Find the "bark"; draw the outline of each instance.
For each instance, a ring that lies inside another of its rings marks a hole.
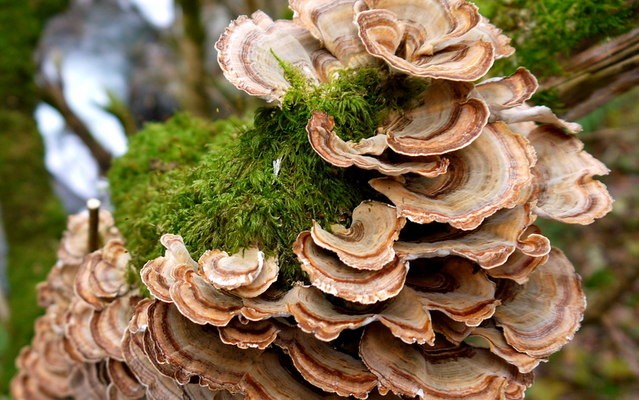
[[[564,67],[567,72],[566,76],[552,77],[541,83],[541,90],[550,90],[556,94],[565,111],[563,117],[569,120],[575,120],[581,118],[611,100],[630,90],[639,83],[639,27],[608,42],[594,46],[573,57]]]
[[[182,11],[182,19],[181,23],[183,31],[183,36],[180,41],[180,47],[184,62],[185,70],[184,77],[185,81],[184,108],[197,116],[205,118],[210,118],[211,103],[206,91],[206,86],[207,78],[205,68],[206,51],[205,50],[206,32],[201,19],[201,15],[202,5],[200,0],[178,0],[177,3],[180,7]]]

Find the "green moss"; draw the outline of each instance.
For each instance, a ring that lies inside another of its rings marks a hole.
[[[32,117],[37,98],[33,75],[35,68],[33,64],[33,52],[42,28],[47,18],[64,8],[69,0],[40,0],[26,1],[0,0],[0,85],[0,197],[0,202],[9,247],[7,272],[9,284],[8,302],[11,313],[10,320],[1,322],[0,331],[0,397],[9,390],[9,379],[15,374],[15,359],[20,349],[31,341],[34,327],[34,320],[43,310],[37,305],[35,285],[42,281],[55,261],[55,252],[60,234],[64,226],[64,212],[52,192],[48,175],[44,167],[44,149]]]
[[[353,140],[371,136],[388,110],[405,101],[406,94],[422,89],[423,85],[397,77],[388,79],[385,71],[370,69],[343,72],[338,79],[328,84],[310,85],[298,72],[286,67],[287,76],[292,85],[279,108],[262,108],[256,112],[253,124],[236,131],[236,138],[197,154],[181,155],[178,159],[191,161],[177,166],[175,149],[167,144],[167,138],[180,142],[193,135],[181,131],[174,120],[164,126],[156,125],[132,139],[129,153],[115,163],[111,178],[118,222],[127,236],[129,249],[139,261],[147,260],[162,254],[163,250],[158,243],[159,235],[168,232],[182,235],[191,253],[198,256],[208,249],[217,248],[233,253],[251,245],[257,245],[268,255],[278,255],[284,282],[303,278],[291,246],[298,233],[311,227],[313,219],[326,226],[332,223],[347,223],[352,209],[363,200],[376,196],[366,183],[375,174],[357,169],[334,168],[321,159],[310,147],[305,128],[313,110],[322,110],[335,117],[337,133],[344,139]],[[148,167],[157,158],[160,165],[170,164],[171,168],[158,171]],[[217,134],[227,138],[234,135],[218,129]],[[164,153],[170,147],[173,153]]]
[[[499,75],[511,74],[518,66],[526,66],[539,78],[563,74],[560,62],[575,53],[599,42],[626,32],[634,28],[639,20],[639,7],[636,2],[629,2],[625,0],[585,0],[577,1],[555,0],[474,0],[481,12],[513,39],[512,43],[517,50],[514,56],[496,63],[493,73]]]
[[[33,334],[34,319],[44,311],[37,305],[36,284],[44,280],[48,272],[54,263],[59,238],[64,226],[65,216],[61,206],[50,189],[49,178],[44,167],[44,151],[40,137],[30,116],[19,112],[3,110],[0,113],[0,125],[4,128],[0,137],[0,202],[9,247],[7,272],[9,284],[8,302],[11,313],[10,319],[0,329],[6,329],[5,335],[8,342],[0,352],[0,392],[8,389],[8,382],[15,372],[14,361],[20,349],[29,343]]]
[[[543,105],[548,105],[553,111],[559,115],[563,114],[568,111],[566,105],[562,100],[560,96],[559,92],[556,88],[553,88],[541,91],[534,94],[531,100],[533,103]]]
[[[112,199],[116,206],[115,216],[119,227],[126,234],[128,247],[132,249],[133,261],[138,268],[147,260],[161,254],[158,239],[163,232],[157,225],[157,221],[148,218],[149,211],[154,209],[152,205],[166,200],[174,190],[183,171],[197,164],[204,155],[216,146],[222,146],[224,142],[232,139],[234,133],[241,124],[241,120],[233,119],[212,123],[192,118],[184,114],[178,114],[166,123],[147,124],[143,131],[131,137],[129,144],[130,150],[127,155],[115,160],[109,173]]]
[[[1,108],[25,111],[30,113],[36,102],[34,78],[35,68],[32,54],[41,31],[47,18],[65,8],[69,0],[40,0],[24,1],[0,0],[0,53],[0,100]]]

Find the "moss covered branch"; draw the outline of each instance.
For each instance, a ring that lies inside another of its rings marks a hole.
[[[181,234],[193,255],[201,255],[205,250],[216,248],[232,253],[255,244],[268,255],[277,255],[285,282],[301,279],[301,271],[292,250],[292,244],[297,234],[310,228],[314,219],[325,226],[335,223],[346,223],[353,208],[363,200],[378,197],[366,183],[375,174],[368,171],[334,168],[322,160],[309,145],[305,128],[313,110],[322,110],[335,118],[337,132],[346,140],[355,140],[372,135],[387,111],[395,107],[420,86],[402,78],[383,79],[384,70],[366,69],[355,72],[343,72],[338,79],[328,84],[310,85],[295,70],[286,70],[292,86],[285,97],[281,108],[264,108],[257,111],[252,126],[237,127],[237,123],[222,121],[206,124],[181,116],[164,126],[156,125],[133,137],[129,154],[116,162],[110,175],[117,218],[123,231],[129,233],[128,246],[140,267],[146,260],[159,256],[163,251],[157,240],[164,233]],[[206,151],[200,152],[205,143],[210,144]]]
[[[637,50],[631,43],[626,34],[635,28],[639,20],[639,0],[585,0],[576,2],[560,0],[505,0],[499,1],[475,0],[481,12],[513,39],[513,44],[517,51],[513,57],[498,62],[492,73],[499,75],[510,75],[517,66],[525,66],[541,79],[543,89],[532,99],[539,104],[545,104],[570,119],[576,119],[595,109],[611,98],[628,90],[638,83],[638,77],[630,71],[636,70]],[[608,53],[610,48],[617,48],[616,53]],[[614,54],[614,59],[602,59]],[[596,91],[605,87],[604,91]]]

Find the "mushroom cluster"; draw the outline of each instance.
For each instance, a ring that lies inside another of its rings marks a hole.
[[[378,197],[364,200],[352,211],[349,223],[326,226],[312,220],[290,245],[308,279],[288,286],[279,280],[280,260],[254,242],[233,255],[216,248],[192,258],[181,236],[167,233],[160,238],[166,254],[145,263],[140,277],[151,298],[144,299],[127,277],[130,269],[121,237],[110,230],[101,231],[104,247],[90,254],[81,245],[87,227],[73,218],[62,242],[59,262],[39,290],[47,314],[38,321],[33,346],[24,350],[18,361],[20,371],[11,388],[16,399],[61,397],[132,399],[212,398],[217,399],[521,399],[532,382],[534,368],[572,339],[584,314],[585,300],[579,277],[563,252],[554,248],[534,223],[538,216],[567,223],[588,224],[610,212],[612,201],[604,185],[592,177],[609,173],[606,167],[583,150],[578,125],[561,120],[546,107],[525,104],[538,88],[536,78],[523,67],[509,77],[488,79],[476,84],[497,60],[514,52],[499,30],[478,14],[477,7],[463,0],[290,0],[294,20],[273,20],[260,11],[232,22],[217,43],[218,59],[227,80],[248,93],[281,104],[292,84],[286,71],[295,70],[311,85],[326,85],[348,69],[379,68],[388,80],[406,79],[419,83],[420,91],[408,101],[391,102],[378,129],[362,140],[343,140],[335,116],[314,109],[304,133],[315,153],[333,167],[364,170]]]

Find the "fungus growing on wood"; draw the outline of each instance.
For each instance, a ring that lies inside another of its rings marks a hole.
[[[490,351],[510,364],[516,366],[521,373],[531,373],[539,364],[539,363],[546,360],[530,356],[524,353],[520,353],[507,343],[502,333],[499,329],[492,327],[478,327],[473,329],[471,334],[467,337],[470,339],[480,339],[485,341]],[[472,341],[471,346],[476,345]]]
[[[461,81],[472,81],[484,75],[492,65],[494,60],[494,46],[489,42],[480,40],[466,41],[463,36],[471,31],[480,21],[480,17],[475,6],[470,3],[446,0],[436,1],[417,1],[409,7],[399,1],[359,1],[355,22],[361,39],[368,52],[383,59],[396,69],[411,75]]]
[[[128,274],[131,272],[128,265],[130,257],[124,246],[124,242],[119,239],[113,239],[106,243],[103,249],[97,251],[89,254],[78,270],[74,286],[76,294],[96,309],[101,309],[111,301],[127,292],[129,288],[127,281]]]
[[[269,285],[275,281],[277,277],[278,271],[277,259],[273,257],[266,259],[263,252],[256,248],[244,249],[238,253],[230,256],[225,252],[217,250],[207,252],[201,256],[198,262],[202,271],[209,282],[218,289],[231,290],[235,289],[241,291],[243,296],[248,297],[254,297],[262,293],[268,289]]]
[[[311,284],[326,293],[331,294],[349,301],[370,304],[385,300],[398,294],[403,287],[408,269],[408,264],[405,260],[398,258],[392,258],[390,262],[374,264],[375,269],[357,269],[345,264],[334,255],[316,245],[310,233],[304,231],[298,237],[293,247],[301,262],[303,270],[308,273]]]
[[[499,304],[499,300],[495,298],[495,284],[483,274],[475,272],[473,263],[459,258],[445,258],[432,263],[413,268],[407,279],[407,290],[412,291],[419,305],[428,310],[436,310],[442,312],[455,321],[462,322],[469,326],[478,326],[483,321],[491,317],[495,311],[495,307]]]
[[[538,257],[542,256],[550,252],[550,244],[548,239],[538,233],[531,233],[527,231],[536,217],[532,214],[530,203],[510,209],[501,210],[487,219],[477,228],[471,231],[462,231],[443,225],[441,229],[423,236],[419,235],[407,241],[399,241],[395,243],[395,251],[401,256],[409,260],[454,255],[465,257],[479,264],[482,268],[489,269],[502,265],[508,261],[513,252],[520,250],[523,254]]]
[[[372,187],[389,198],[403,216],[414,222],[422,224],[433,222],[447,223],[457,228],[467,230],[475,229],[488,217],[503,208],[511,208],[521,203],[520,192],[527,186],[531,185],[533,175],[531,170],[536,160],[533,148],[525,138],[513,132],[504,123],[494,123],[486,126],[480,136],[469,145],[448,155],[450,162],[447,173],[432,179],[427,179],[422,177],[376,178],[370,181]]]
[[[144,398],[145,394],[145,389],[133,374],[126,363],[112,359],[107,360],[107,368],[108,376],[111,382],[109,389],[109,399],[126,399],[131,400]]]
[[[225,326],[236,315],[238,315],[242,307],[242,301],[237,297],[216,289],[203,277],[193,270],[184,266],[180,266],[173,271],[175,278],[175,282],[171,287],[170,291],[171,295],[171,302],[175,303],[179,310],[192,321],[198,324],[211,324],[217,326]]]
[[[574,135],[580,126],[560,119],[547,108],[527,105],[538,84],[530,72],[521,68],[511,76],[471,83],[483,77],[495,59],[512,54],[508,40],[465,0],[290,0],[294,21],[275,21],[260,11],[233,21],[217,42],[218,60],[226,78],[239,89],[276,103],[276,107],[258,110],[254,125],[184,175],[171,175],[171,187],[182,186],[164,200],[172,205],[150,212],[136,209],[135,222],[175,230],[159,238],[166,251],[146,256],[139,289],[129,278],[129,254],[108,212],[100,213],[100,248],[89,254],[87,215],[72,217],[60,248],[58,262],[38,291],[47,315],[37,323],[35,340],[18,361],[20,372],[11,384],[14,397],[89,395],[116,398],[254,400],[366,398],[371,399],[522,399],[535,367],[571,339],[578,327],[586,306],[579,278],[571,265],[534,224],[538,215],[572,223],[589,223],[609,212],[612,201],[604,186],[592,178],[608,170],[586,153]]]
[[[359,399],[366,399],[368,395],[377,385],[377,379],[364,365],[361,360],[335,349],[328,343],[320,341],[311,335],[305,334],[298,330],[286,329],[278,336],[277,345],[285,350],[290,357],[295,367],[305,380],[327,392],[334,393],[344,397],[353,396]]]
[[[537,257],[529,256],[520,251],[517,250],[509,257],[507,262],[497,267],[486,270],[486,274],[491,277],[511,280],[519,284],[523,284],[527,282],[531,273],[541,265],[545,264],[548,259],[548,255]]]
[[[309,31],[312,36],[331,54],[338,60],[342,68],[356,68],[365,67],[376,63],[375,58],[364,49],[364,45],[357,36],[357,30],[353,23],[353,1],[333,0],[290,0],[289,5],[294,12],[293,19],[295,23]]]
[[[528,282],[521,286],[510,284],[501,291],[502,303],[495,312],[495,323],[502,328],[507,342],[518,351],[539,358],[545,358],[557,351],[573,337],[580,325],[586,305],[585,296],[581,287],[581,280],[570,262],[560,250],[553,249],[546,263],[530,274]]]
[[[516,369],[494,356],[486,350],[472,349],[466,345],[456,346],[444,343],[431,347],[405,344],[378,326],[373,325],[366,329],[360,345],[360,355],[364,363],[379,378],[379,387],[382,392],[391,391],[399,395],[432,399],[482,399],[508,398],[505,392],[518,388],[524,388],[531,384],[532,376],[520,374]]]
[[[313,74],[313,63],[304,45],[309,40],[303,36],[309,35],[304,29],[299,28],[289,21],[273,21],[261,11],[257,11],[249,18],[245,16],[239,18],[228,27],[216,44],[218,52],[218,60],[225,77],[237,87],[251,95],[263,97],[269,101],[279,101],[290,85],[285,76],[278,59],[274,58],[273,54],[279,55],[284,60],[305,72]]]
[[[334,166],[345,168],[353,165],[366,170],[376,170],[386,175],[397,176],[412,173],[427,177],[432,177],[440,175],[446,172],[448,162],[447,158],[435,157],[423,158],[419,160],[407,158],[398,162],[389,162],[372,155],[379,155],[388,147],[386,135],[378,135],[372,138],[363,139],[360,143],[344,142],[333,130],[335,124],[333,118],[322,112],[314,112],[307,126],[308,135],[310,144],[320,157]],[[376,140],[375,147],[370,146],[372,139]]]
[[[89,246],[89,214],[87,210],[69,217],[67,228],[63,235],[57,254],[59,260],[66,264],[80,264],[83,260],[84,256],[90,251]],[[114,221],[112,216],[108,211],[100,210],[99,212],[98,233],[99,241],[105,243],[110,239],[121,239],[121,235],[114,225]]]
[[[482,82],[475,87],[476,91],[489,107],[492,120],[501,120],[498,113],[503,110],[519,106],[523,104],[532,97],[538,87],[537,79],[527,69],[520,67],[514,74],[508,77],[501,77],[489,79]]]
[[[332,233],[327,232],[315,221],[310,232],[312,239],[315,244],[336,254],[342,262],[353,268],[365,270],[378,270],[383,268],[386,264],[394,259],[395,254],[393,245],[405,223],[405,219],[397,215],[396,208],[384,203],[370,201],[362,203],[353,210],[351,228],[346,228],[340,225],[331,226]]]
[[[278,336],[282,328],[281,326],[270,319],[261,321],[242,321],[238,318],[232,320],[229,324],[223,327],[218,327],[220,338],[223,343],[236,346],[241,349],[254,348],[263,350],[270,346]]]
[[[121,341],[124,333],[133,314],[135,304],[140,300],[139,296],[130,294],[118,298],[103,309],[99,310],[95,310],[89,324],[91,333],[96,344],[103,349],[109,358],[120,361],[124,361],[121,346]]]
[[[609,170],[605,165],[583,150],[583,143],[574,136],[566,134],[556,127],[545,125],[532,131],[528,136],[538,156],[538,163],[534,169],[537,175],[536,184],[540,192],[535,211],[538,215],[558,220],[566,223],[589,224],[611,211],[613,201],[604,184],[592,178],[597,175],[607,175]]]
[[[159,240],[166,249],[165,256],[148,261],[141,271],[141,279],[155,297],[167,302],[171,301],[169,289],[174,280],[170,272],[178,265],[184,265],[191,268],[197,268],[197,264],[191,257],[183,242],[182,238],[178,235],[164,234]]]
[[[435,338],[429,312],[421,307],[416,307],[417,299],[413,291],[404,290],[379,308],[358,307],[354,304],[349,304],[342,301],[342,305],[331,303],[330,299],[315,288],[309,287],[295,287],[289,293],[288,310],[294,317],[300,329],[305,332],[311,333],[317,338],[323,341],[333,341],[344,331],[358,329],[375,321],[379,321],[392,332],[395,336],[408,343],[428,343],[432,344]]]
[[[484,101],[468,97],[474,86],[468,83],[439,80],[433,80],[417,98],[411,101],[406,109],[396,111],[382,127],[383,131],[388,134],[388,146],[398,153],[413,156],[427,156],[444,154],[467,146],[479,136],[488,121],[490,111]]]

